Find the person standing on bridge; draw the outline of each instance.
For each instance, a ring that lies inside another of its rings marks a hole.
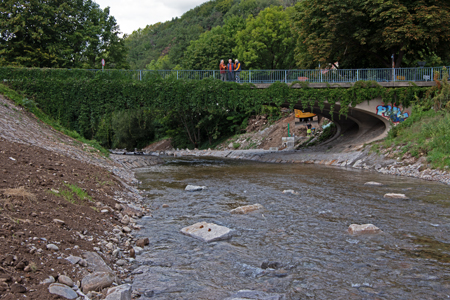
[[[234,81],[235,77],[234,79],[234,64],[232,63],[232,59],[229,59],[227,66],[227,69],[228,81]]]
[[[222,81],[226,81],[226,75],[227,77],[226,73],[227,67],[224,63],[224,60],[221,60],[219,65],[220,73],[220,78]]]
[[[234,67],[235,77],[236,82],[239,83],[240,81],[241,64],[240,63],[237,58],[235,61]]]

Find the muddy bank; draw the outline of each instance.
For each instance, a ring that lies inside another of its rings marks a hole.
[[[33,115],[0,95],[0,299],[15,299],[25,297],[29,299],[57,299],[77,297],[81,299],[103,299],[111,285],[122,285],[131,281],[129,277],[138,246],[143,244],[130,233],[141,228],[136,224],[138,219],[151,213],[143,203],[141,193],[136,187],[137,181],[131,168],[153,165],[159,162],[157,157],[149,157],[136,161],[135,157],[113,155],[104,158],[96,149],[64,135],[36,119]]]
[[[232,159],[257,161],[271,163],[292,163],[317,164],[345,168],[352,168],[372,170],[388,175],[405,176],[444,183],[450,185],[450,172],[432,169],[424,157],[417,159],[413,159],[409,156],[402,159],[395,159],[389,158],[381,154],[372,153],[367,149],[363,149],[361,145],[359,149],[345,152],[317,151],[315,152],[310,150],[290,151],[249,150],[229,150],[225,151],[205,150],[191,150],[169,151],[164,152],[164,155],[179,157],[180,156],[198,156],[227,158]]]

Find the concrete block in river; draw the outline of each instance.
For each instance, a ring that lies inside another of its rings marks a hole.
[[[367,182],[363,185],[368,186],[383,186],[383,184],[376,182],[370,181],[372,182]]]
[[[187,185],[185,189],[187,191],[193,192],[194,191],[198,191],[206,189],[206,186],[199,186],[191,185]]]
[[[234,209],[230,211],[230,213],[239,214],[246,214],[253,211],[263,209],[265,208],[260,204],[254,204],[252,205],[242,206]]]
[[[348,232],[351,234],[372,234],[382,232],[380,229],[372,224],[364,224],[360,225],[356,224],[351,224],[348,229]]]
[[[231,238],[231,234],[232,232],[229,228],[211,223],[204,222],[200,222],[181,229],[181,233],[201,240],[205,242],[210,242],[214,241],[227,239]]]
[[[404,194],[388,193],[384,195],[384,198],[397,199],[403,199],[408,200],[409,198]]]

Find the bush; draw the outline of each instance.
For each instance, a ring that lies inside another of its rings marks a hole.
[[[123,110],[112,114],[113,147],[114,148],[125,148],[132,151],[135,148],[142,148],[148,145],[154,138],[154,130],[153,121],[150,112],[145,110]]]

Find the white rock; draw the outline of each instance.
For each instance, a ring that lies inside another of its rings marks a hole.
[[[115,281],[115,277],[112,273],[106,272],[97,272],[89,274],[83,278],[81,284],[83,293],[86,293],[90,291],[100,290],[107,287],[111,286],[114,281]]]
[[[231,238],[231,232],[232,232],[229,228],[211,223],[204,222],[200,222],[181,229],[181,233],[185,234],[192,237],[199,239],[205,242],[210,242],[214,241],[227,239]]]
[[[239,214],[246,214],[253,211],[263,209],[265,208],[260,204],[252,204],[254,205],[249,205],[236,208],[230,211],[230,213]]]
[[[403,199],[408,200],[409,198],[404,194],[388,193],[384,195],[384,198],[397,199]]]
[[[383,184],[376,182],[370,181],[372,182],[367,182],[363,185],[368,186],[383,186]]]
[[[108,289],[107,294],[105,300],[131,300],[132,290],[132,286],[129,284],[124,284]]]
[[[77,264],[81,259],[81,257],[73,256],[72,255],[66,258],[66,260],[67,260],[72,264]]]
[[[114,244],[110,242],[111,243],[108,243],[104,246],[110,250],[113,250],[114,248]]]
[[[118,261],[117,259],[116,265],[121,266],[125,265],[127,262],[127,261],[123,259],[119,259]]]
[[[294,191],[295,190],[284,190],[283,192],[284,194],[288,194],[299,195],[299,193]]]
[[[51,250],[58,251],[59,249],[56,245],[52,244],[49,244],[46,246],[48,250]]]
[[[70,287],[71,287],[75,284],[74,283],[70,277],[64,275],[60,275],[59,277],[58,275],[58,282],[66,285]]]
[[[127,227],[129,226],[124,226],[123,228],[123,232],[128,233],[130,233],[132,231],[131,228]]]
[[[72,289],[66,285],[58,283],[54,283],[50,285],[48,289],[49,291],[49,293],[53,294],[58,295],[66,299],[76,299],[78,296],[78,294]]]
[[[380,229],[372,224],[364,224],[360,225],[356,224],[351,224],[348,229],[348,232],[351,234],[372,234],[382,232]]]
[[[50,277],[40,282],[40,284],[44,284],[53,283],[55,282],[55,278],[52,276],[48,276]]]
[[[66,223],[62,220],[58,219],[53,219],[53,222],[57,224],[58,225],[63,225]]]
[[[144,249],[140,247],[136,247],[138,246],[134,247],[133,248],[135,252],[135,255],[139,255],[143,253]]]
[[[198,191],[206,189],[206,186],[199,186],[191,185],[187,185],[185,189],[187,191],[193,192],[194,191]]]
[[[105,209],[101,210],[101,213],[107,213],[110,211],[108,209]]]
[[[130,221],[130,219],[128,215],[126,215],[121,219],[121,223],[125,225],[127,225]]]

